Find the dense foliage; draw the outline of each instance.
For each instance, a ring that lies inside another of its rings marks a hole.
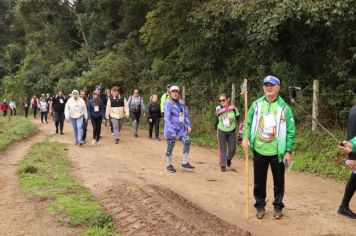
[[[200,114],[202,118],[209,117],[220,92],[230,92],[232,82],[239,84],[244,77],[250,79],[251,99],[260,95],[260,81],[266,74],[274,74],[282,80],[285,97],[288,85],[297,85],[303,87],[303,97],[300,102],[310,109],[311,90],[313,79],[319,79],[321,86],[321,117],[332,126],[344,126],[350,103],[355,96],[356,76],[356,0],[268,0],[263,1],[205,0],[129,0],[0,0],[0,96],[20,98],[25,95],[46,92],[53,92],[62,87],[68,92],[75,88],[87,87],[91,89],[99,83],[106,87],[119,84],[122,88],[126,95],[135,87],[141,88],[146,98],[152,92],[163,93],[167,83],[178,83],[187,87],[187,101],[192,111],[196,107],[206,107],[207,114]]]

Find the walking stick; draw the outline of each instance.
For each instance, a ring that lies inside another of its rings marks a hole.
[[[246,219],[250,218],[249,217],[249,155],[248,150],[249,149],[245,150],[245,211]],[[246,134],[244,138],[248,138],[248,98],[247,79],[244,79],[244,82],[241,86],[241,96],[243,93],[244,99],[244,122],[245,134]]]

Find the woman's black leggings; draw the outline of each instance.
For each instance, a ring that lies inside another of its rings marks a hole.
[[[101,116],[97,118],[93,118],[92,116],[91,120],[93,128],[93,140],[94,138],[97,142],[99,141],[101,130],[102,118]]]

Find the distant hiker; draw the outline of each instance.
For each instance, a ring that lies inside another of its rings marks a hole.
[[[6,117],[8,109],[9,109],[9,106],[5,98],[1,104],[1,109],[3,113],[3,116]]]
[[[64,125],[65,115],[64,116],[65,105],[67,101],[66,97],[64,95],[63,90],[60,90],[56,96],[54,97],[52,106],[53,108],[53,113],[55,124],[56,130],[56,134],[58,134],[60,130],[60,135],[61,135],[65,134],[63,132]]]
[[[168,86],[167,84],[166,91],[161,97],[160,102],[160,106],[162,115],[160,116],[164,117],[165,106],[167,101],[169,100],[170,94],[170,89],[171,85],[169,84]]]
[[[149,124],[149,138],[152,139],[153,127],[155,127],[155,136],[156,140],[161,141],[161,140],[159,137],[159,127],[161,115],[161,111],[160,107],[158,103],[158,96],[155,94],[151,96],[150,101],[147,106],[147,117]]]
[[[88,125],[88,121],[87,119],[83,121],[83,132],[82,139],[83,143],[86,143],[87,131]],[[85,87],[80,93],[80,96],[84,101],[87,107],[88,103],[88,91]]]
[[[341,151],[348,154],[348,158],[347,165],[352,171],[348,182],[346,185],[344,195],[340,206],[338,212],[338,214],[348,217],[352,219],[356,219],[356,214],[349,209],[349,204],[356,190],[356,104],[351,109],[349,113],[348,124],[348,130],[347,139],[351,141],[343,141],[344,146],[340,146]]]
[[[100,98],[100,94],[97,90],[93,92],[93,97],[92,99],[88,101],[88,117],[91,121],[93,128],[93,138],[92,145],[97,144],[99,144],[99,139],[101,131],[101,127],[102,123],[105,123],[105,108],[103,104],[103,102]]]
[[[128,103],[124,97],[121,97],[118,86],[114,86],[112,90],[113,90],[113,96],[107,101],[106,114],[106,120],[110,117],[113,127],[113,137],[115,141],[115,145],[119,143],[120,133],[122,126],[123,118],[127,118],[129,116],[129,112]]]
[[[129,97],[128,102],[129,109],[130,113],[130,117],[132,121],[133,133],[136,138],[138,137],[139,122],[140,120],[141,113],[144,113],[145,111],[144,102],[142,97],[137,89],[135,89],[133,95]]]
[[[40,106],[41,119],[41,123],[44,123],[44,118],[45,120],[45,122],[48,123],[47,116],[48,118],[47,114],[48,116],[48,104],[45,98],[41,98],[40,100],[40,104],[39,108]]]
[[[16,103],[14,99],[12,99],[9,101],[10,115],[11,116],[16,116]]]
[[[263,81],[263,90],[265,95],[253,102],[248,112],[248,134],[244,133],[242,137],[247,137],[243,142],[244,149],[251,148],[254,154],[253,162],[254,164],[254,195],[256,202],[254,206],[257,210],[256,215],[258,219],[263,219],[265,212],[266,200],[266,187],[268,167],[271,166],[273,176],[274,188],[274,219],[280,219],[283,215],[282,210],[284,207],[283,200],[285,189],[285,166],[292,164],[292,151],[295,141],[295,124],[292,111],[285,101],[278,95],[280,90],[280,80],[272,76],[267,76]]]
[[[79,97],[79,93],[77,90],[73,90],[71,98],[68,100],[65,106],[65,117],[68,122],[70,121],[72,125],[74,134],[75,144],[80,146],[84,144],[82,140],[83,132],[83,122],[87,121],[88,118],[87,107],[84,100],[83,99]]]
[[[48,108],[48,119],[53,121],[54,120],[53,113],[53,103],[54,97],[51,95],[50,94],[48,100],[47,98]]]
[[[23,108],[25,115],[26,119],[28,116],[29,107],[31,106],[31,102],[26,96],[22,103]]]
[[[221,94],[219,98],[220,105],[216,107],[216,115],[215,128],[217,131],[217,136],[219,152],[219,162],[222,172],[226,172],[226,167],[231,167],[231,162],[236,152],[236,142],[237,144],[236,136],[236,132],[238,132],[240,119],[239,113],[238,109],[234,106],[230,104],[230,99],[226,94]]]
[[[31,106],[33,113],[34,119],[36,119],[37,110],[39,107],[39,101],[36,96],[35,94],[31,100]]]
[[[164,118],[164,134],[167,140],[166,162],[167,166],[167,171],[171,173],[177,172],[173,165],[173,151],[175,144],[176,140],[180,140],[183,144],[183,153],[182,168],[190,171],[194,169],[194,166],[190,165],[189,160],[189,155],[191,142],[189,136],[190,131],[191,133],[191,125],[187,108],[184,101],[181,98],[180,94],[180,90],[178,86],[171,86],[170,91],[170,98],[167,102],[165,107]]]

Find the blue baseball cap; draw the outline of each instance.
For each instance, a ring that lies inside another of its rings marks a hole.
[[[264,78],[263,83],[264,84],[269,83],[275,85],[280,85],[280,80],[277,78],[273,76],[269,75],[268,76]]]
[[[99,85],[97,85],[96,88],[96,90],[101,90],[101,86]]]

